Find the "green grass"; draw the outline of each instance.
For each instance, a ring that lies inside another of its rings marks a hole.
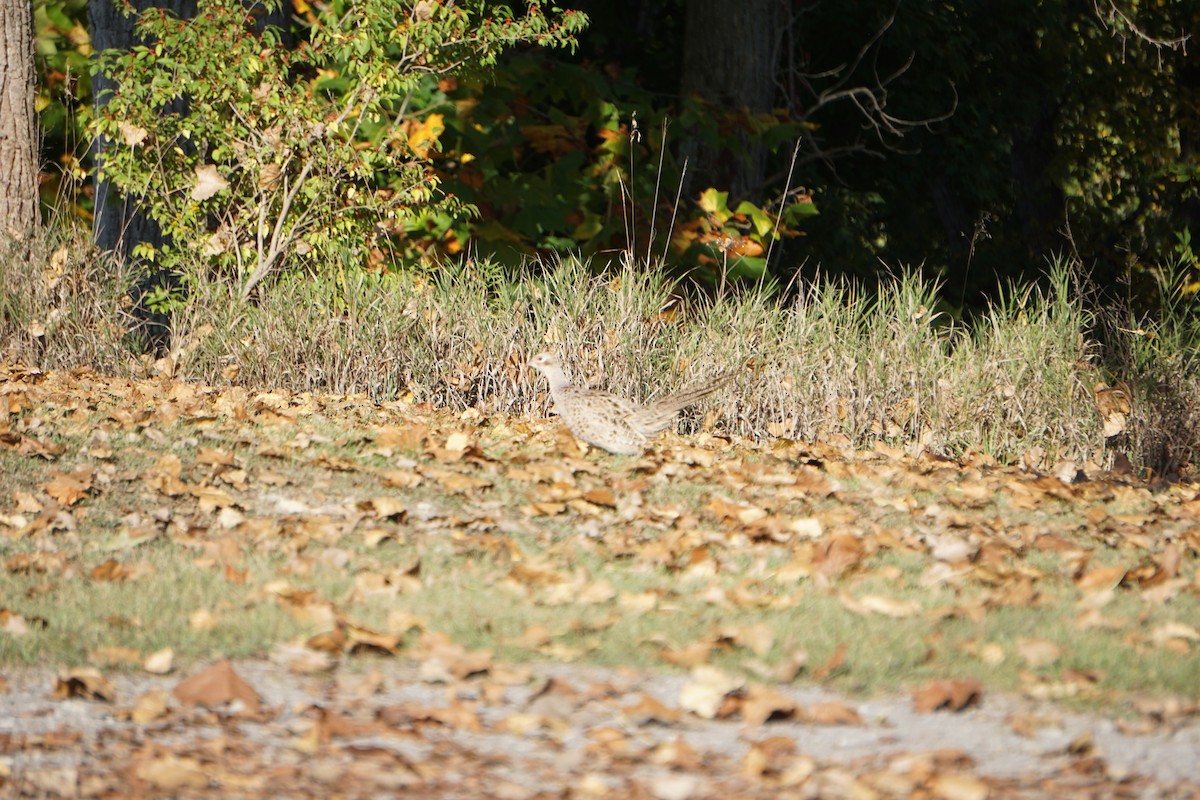
[[[1155,629],[1199,618],[1191,488],[1104,483],[1101,469],[1119,452],[1153,469],[1187,462],[1200,388],[1185,362],[1138,349],[1129,392],[1147,402],[1131,411],[1127,431],[1106,439],[1092,387],[1105,377],[1091,333],[1098,324],[1075,296],[1069,272],[1059,268],[1043,290],[1015,290],[970,329],[937,316],[937,287],[906,273],[869,294],[845,282],[821,278],[789,299],[750,287],[682,303],[674,316],[661,315],[676,288],[652,271],[620,266],[601,272],[569,259],[513,276],[493,265],[452,265],[433,276],[286,276],[242,307],[221,286],[205,286],[176,315],[175,352],[158,363],[125,350],[119,298],[129,276],[99,272],[85,253],[69,248],[60,278],[45,282],[40,270],[0,273],[0,336],[7,360],[47,370],[3,372],[0,459],[0,609],[27,618],[28,634],[0,634],[0,664],[88,664],[99,648],[174,649],[180,661],[269,653],[275,643],[327,632],[331,622],[295,616],[272,587],[309,591],[349,622],[385,632],[394,613],[410,613],[467,648],[486,648],[507,659],[577,658],[610,665],[669,666],[669,655],[700,645],[712,663],[750,672],[806,654],[810,676],[845,645],[845,662],[830,680],[852,691],[892,691],[934,676],[978,676],[994,687],[1076,696],[1083,703],[1117,704],[1132,691],[1199,696],[1200,642],[1155,642]],[[737,378],[640,459],[562,451],[546,418],[546,392],[524,360],[546,347],[564,351],[575,378],[642,398],[733,369]],[[1178,590],[1164,602],[1133,579],[1100,611],[1109,626],[1083,626],[1074,575],[1084,567],[1154,565],[1171,539],[1183,543]],[[93,490],[78,505],[62,510],[43,487],[53,470],[70,471],[92,468]],[[970,541],[977,561],[953,566],[962,573],[931,586],[936,538]],[[860,542],[866,557],[824,573],[822,549],[841,536]],[[714,498],[749,504],[767,513],[767,531],[715,512]],[[377,427],[428,428],[428,440],[382,450],[374,440]],[[1063,653],[1053,664],[1027,666],[1020,652],[1027,638],[1051,640]],[[152,475],[164,453],[180,458],[182,490],[160,492]],[[1189,401],[1171,411],[1146,400],[1149,374]],[[1038,473],[1069,460],[1095,479],[1069,487]],[[849,608],[870,595],[914,610],[896,618]],[[93,580],[89,572],[111,557],[135,572],[126,582]],[[197,497],[213,489],[227,494],[244,523],[204,506]],[[463,431],[479,450],[445,462],[436,450]],[[769,651],[759,655],[738,636],[764,623],[774,635]],[[370,501],[383,496],[402,502],[408,517],[376,517]],[[790,521],[816,517],[824,528],[816,539],[788,535]],[[30,440],[65,446],[53,460],[16,450]],[[230,579],[214,550],[228,555],[231,541],[244,584]],[[382,477],[391,469],[417,477],[419,486],[396,489]],[[188,620],[199,609],[217,615],[216,628],[195,631]],[[611,491],[618,509],[581,503],[593,490]],[[550,644],[533,647],[522,637],[534,625],[550,630]],[[233,454],[233,465],[202,463],[201,447]],[[578,598],[605,582],[616,597],[591,603]],[[563,503],[563,513],[530,513],[536,503]],[[363,584],[391,580],[396,592],[370,593]],[[1174,461],[1142,457],[1164,446]],[[418,582],[400,573],[419,563]]]

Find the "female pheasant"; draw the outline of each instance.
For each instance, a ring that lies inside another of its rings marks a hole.
[[[532,357],[528,364],[542,373],[547,378],[555,409],[569,429],[578,439],[615,454],[635,455],[641,453],[649,440],[671,425],[679,411],[714,392],[731,378],[732,374],[722,376],[696,388],[666,396],[645,406],[608,392],[577,387],[571,384],[564,375],[559,357],[545,351]]]

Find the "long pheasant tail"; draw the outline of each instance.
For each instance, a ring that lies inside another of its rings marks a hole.
[[[735,377],[735,372],[729,372],[697,387],[668,395],[650,404],[654,408],[672,412],[681,410],[715,392],[731,381]]]

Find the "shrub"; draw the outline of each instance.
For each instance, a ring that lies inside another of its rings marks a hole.
[[[503,49],[519,43],[572,47],[587,18],[579,12],[543,12],[533,4],[522,18],[482,0],[447,5],[426,0],[367,0],[333,3],[315,16],[306,40],[293,49],[285,46],[277,29],[256,30],[255,16],[238,0],[202,0],[193,19],[177,19],[154,7],[141,13],[136,26],[148,44],[102,55],[99,68],[119,85],[94,120],[93,132],[110,140],[99,170],[121,193],[138,198],[169,239],[159,251],[144,243],[132,251],[166,268],[180,269],[198,261],[208,268],[206,275],[236,280],[244,301],[267,276],[286,266],[343,264],[400,248],[405,229],[422,212],[460,213],[467,209],[453,197],[441,193],[429,158],[443,126],[439,115],[411,116],[409,100],[437,77],[488,67]]]

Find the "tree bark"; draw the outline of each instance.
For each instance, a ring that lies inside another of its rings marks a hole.
[[[788,10],[784,0],[744,0],[736,4],[724,0],[688,0],[681,88],[683,96],[697,96],[721,115],[744,110],[752,115],[771,111],[774,102],[782,36]],[[766,150],[750,130],[742,129],[737,135],[740,142],[739,152],[694,140],[686,143],[691,186],[713,186],[730,192],[733,198],[760,201],[765,188]]]
[[[34,105],[36,78],[34,58],[34,32],[32,8],[29,0],[0,0],[0,124],[0,235],[22,238],[32,232],[39,222],[38,174],[39,170],[39,140]]]
[[[101,251],[112,251],[122,259],[128,258],[133,247],[142,241],[158,246],[163,245],[164,238],[159,226],[142,212],[136,197],[119,197],[107,181],[97,176],[93,225],[94,240]],[[88,0],[88,15],[93,47],[97,53],[110,49],[129,50],[138,43],[135,28],[136,15],[125,15],[114,0]],[[159,7],[181,18],[190,18],[196,14],[196,0],[132,0],[131,7],[139,12],[148,8]],[[115,81],[102,74],[93,77],[93,95],[96,113],[100,114],[109,94],[115,87]],[[101,136],[93,144],[93,153],[98,175],[103,166],[103,153],[110,143]]]

